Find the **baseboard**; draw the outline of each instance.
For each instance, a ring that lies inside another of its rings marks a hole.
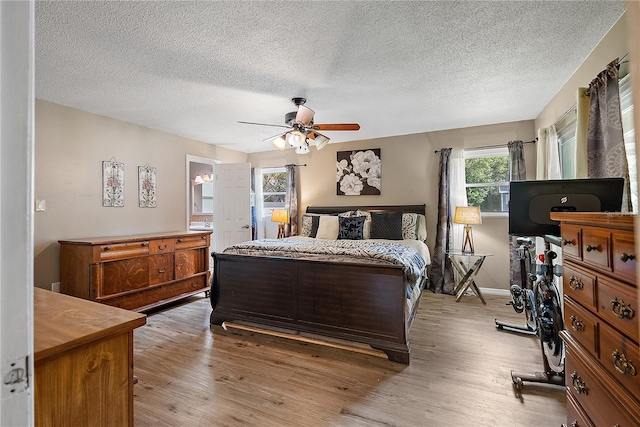
[[[490,295],[503,296],[510,297],[510,291],[507,289],[489,288],[485,288],[481,287],[479,288],[482,293],[486,295]]]

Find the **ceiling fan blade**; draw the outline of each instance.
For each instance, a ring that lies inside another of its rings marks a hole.
[[[281,136],[287,133],[288,132],[281,132],[279,133],[264,139],[261,141],[266,141],[275,139],[276,137]]]
[[[245,124],[256,125],[265,126],[278,127],[287,128],[291,128],[290,126],[282,125],[271,124],[259,123],[242,121],[238,121],[238,123]]]
[[[306,127],[311,123],[315,114],[313,110],[303,105],[299,105],[295,120],[297,123],[301,124]]]
[[[351,123],[347,124],[313,124],[310,128],[314,130],[329,131],[356,131],[360,129],[360,125],[356,123]]]

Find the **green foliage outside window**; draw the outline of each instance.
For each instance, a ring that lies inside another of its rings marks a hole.
[[[263,174],[263,194],[265,206],[274,206],[279,205],[284,206],[286,189],[287,177],[286,172],[274,172],[272,173],[267,173]]]
[[[496,156],[494,157],[485,157],[469,158],[465,159],[465,177],[467,188],[467,197],[469,206],[479,206],[483,212],[500,212],[506,210],[506,202],[508,199],[508,195],[504,190],[506,185],[508,191],[509,172],[508,167],[508,156]]]

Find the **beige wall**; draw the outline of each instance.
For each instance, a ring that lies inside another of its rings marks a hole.
[[[552,125],[572,107],[577,103],[577,91],[579,87],[587,87],[592,80],[612,61],[617,58],[621,58],[629,52],[627,32],[627,21],[625,12],[576,71],[541,112],[535,120],[536,129]]]
[[[34,282],[37,287],[50,288],[51,283],[59,281],[59,239],[66,239],[183,230],[186,224],[186,154],[221,160],[225,163],[246,162],[248,155],[223,148],[51,103],[37,99],[35,107],[35,198],[46,200],[46,212],[35,212],[34,247]],[[125,207],[115,208],[102,206],[102,161],[113,158],[125,165]],[[157,208],[138,208],[137,167],[147,164],[157,168]]]
[[[435,230],[437,218],[438,176],[439,155],[433,152],[445,147],[464,148],[503,144],[511,140],[531,141],[535,136],[533,121],[517,122],[376,139],[332,144],[320,151],[311,148],[310,154],[297,156],[291,148],[283,153],[274,151],[250,154],[248,159],[254,167],[280,166],[287,163],[308,164],[300,169],[300,201],[301,213],[309,205],[366,205],[427,204],[428,246],[433,249],[435,241]],[[381,148],[382,184],[380,196],[336,196],[336,151],[368,148]],[[484,218],[482,225],[475,226],[473,231],[476,250],[496,254],[487,260],[477,280],[480,287],[509,289],[508,238],[508,219],[504,218]],[[535,146],[529,143],[525,148],[525,161],[531,165],[535,160]],[[528,168],[529,177],[535,176],[535,167]]]

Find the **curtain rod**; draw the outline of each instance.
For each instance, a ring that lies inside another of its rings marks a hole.
[[[273,166],[276,167],[283,167],[291,165],[292,166],[301,167],[305,167],[308,165],[306,164],[287,164],[289,165],[279,166]]]
[[[465,148],[465,150],[475,150],[491,148],[506,147],[509,145],[507,144],[496,144],[498,145],[483,146],[479,147],[475,147]],[[523,144],[529,144],[536,143],[538,139],[537,136],[534,140],[530,141],[523,141]],[[442,151],[441,150],[435,150],[434,153],[438,153]]]

